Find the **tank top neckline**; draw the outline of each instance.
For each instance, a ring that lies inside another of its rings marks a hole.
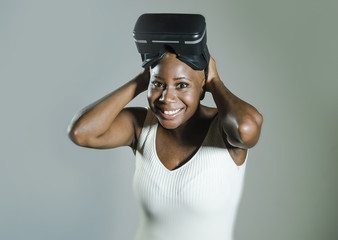
[[[154,127],[154,136],[152,142],[152,146],[155,157],[155,160],[157,164],[158,164],[160,168],[165,170],[165,171],[170,173],[173,174],[178,172],[183,171],[183,169],[188,167],[194,159],[199,153],[200,152],[202,147],[205,145],[210,133],[211,129],[212,128],[216,118],[217,114],[216,114],[211,121],[211,123],[210,123],[206,134],[201,144],[190,159],[182,165],[172,170],[168,169],[162,162],[159,158],[157,153],[156,144],[157,135],[158,125],[159,123],[155,116],[156,122],[156,123]]]

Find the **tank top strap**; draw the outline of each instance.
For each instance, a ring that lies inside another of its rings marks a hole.
[[[156,116],[154,114],[149,107],[148,109],[147,107],[147,113],[141,132],[138,141],[137,145],[137,149],[142,152],[143,152],[142,150],[144,149],[146,141],[149,137],[149,136],[153,131],[156,126],[157,120]]]

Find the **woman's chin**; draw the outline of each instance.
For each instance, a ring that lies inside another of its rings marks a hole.
[[[179,122],[171,120],[158,119],[160,124],[161,124],[162,127],[169,130],[173,130],[177,128],[181,125]]]

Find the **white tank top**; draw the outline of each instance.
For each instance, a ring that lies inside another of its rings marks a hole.
[[[201,146],[193,157],[185,164],[174,170],[170,170],[165,167],[157,156],[155,144],[158,122],[156,117],[149,109],[139,140],[136,152],[136,166],[133,185],[135,194],[141,210],[139,227],[134,240],[231,240],[238,205],[241,197],[246,161],[241,166],[237,166],[232,159],[223,141],[217,115],[212,122]]]

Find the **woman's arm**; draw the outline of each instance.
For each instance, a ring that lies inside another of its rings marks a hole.
[[[219,113],[222,126],[224,133],[226,134],[228,143],[235,147],[245,149],[253,147],[257,142],[259,138],[263,119],[262,115],[251,105],[242,100],[229,91],[223,83],[218,75],[214,59],[210,56],[209,71],[208,78],[206,82],[206,91],[211,92]]]
[[[86,147],[95,148],[112,148],[120,146],[129,146],[134,147],[137,135],[142,127],[146,110],[138,108],[124,108],[128,103],[140,93],[147,89],[149,81],[149,70],[145,70],[134,78],[118,89],[107,95],[101,99],[86,107],[77,114],[75,115],[68,128],[69,137],[75,144]]]

